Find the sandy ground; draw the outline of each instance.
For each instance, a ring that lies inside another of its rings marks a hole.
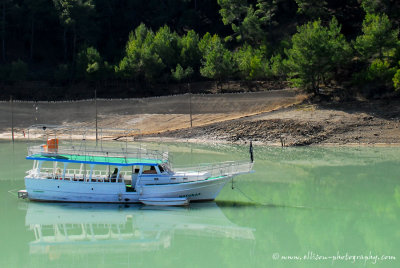
[[[123,100],[97,100],[98,126],[102,128],[137,129],[144,135],[161,133],[190,127],[192,117],[192,126],[204,126],[213,123],[236,119],[248,115],[252,115],[285,107],[302,102],[306,96],[292,89],[260,92],[204,95],[182,95],[152,98]],[[6,102],[0,103],[0,138],[6,139],[11,137],[11,125],[14,124],[16,138],[23,138],[23,130],[34,124],[67,125],[84,128],[95,128],[96,105],[93,100],[74,102],[43,102],[39,103],[29,102],[16,102],[12,104]]]
[[[310,104],[305,95],[290,89],[252,93],[205,95],[183,95],[155,98],[124,100],[101,100],[97,102],[98,118],[98,127],[109,128],[140,129],[141,133],[140,138],[144,140],[173,141],[246,143],[250,140],[259,144],[292,146],[311,145],[400,145],[400,99],[389,100],[359,101],[340,103],[326,103]],[[95,107],[93,99],[88,101],[49,103],[34,103],[28,102],[14,103],[12,117],[10,103],[0,103],[0,138],[11,139],[11,121],[14,122],[16,138],[23,138],[23,129],[38,123],[70,125],[82,128],[94,128]],[[190,127],[190,111],[192,111],[192,127]]]

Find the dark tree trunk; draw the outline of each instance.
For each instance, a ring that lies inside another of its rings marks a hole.
[[[34,15],[32,15],[31,26],[31,30],[30,51],[30,59],[33,60],[34,48],[34,24],[35,22]]]
[[[68,28],[64,27],[63,39],[64,51],[64,62],[68,61],[67,60],[67,35],[66,37],[67,33],[67,29]]]
[[[5,43],[6,35],[6,1],[3,1],[2,16],[2,54],[1,52],[2,56],[3,63],[6,59],[6,47]]]
[[[76,31],[76,27],[74,24],[73,33],[73,51],[72,49],[73,54],[72,57],[74,63],[76,56],[76,44],[77,36]]]

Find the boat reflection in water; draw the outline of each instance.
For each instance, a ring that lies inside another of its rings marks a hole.
[[[193,203],[188,208],[174,207],[149,207],[141,205],[95,204],[38,203],[29,202],[25,222],[29,229],[33,231],[36,240],[29,243],[29,254],[48,254],[50,259],[56,259],[62,255],[97,253],[102,252],[106,249],[108,253],[126,253],[158,250],[172,247],[175,235],[198,238],[202,237],[247,240],[255,240],[254,229],[237,226],[226,217],[215,202],[201,203]]]

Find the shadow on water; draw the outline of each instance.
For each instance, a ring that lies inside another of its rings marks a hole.
[[[278,207],[286,207],[272,204],[265,204],[257,202],[247,201],[239,201],[221,200],[216,201],[218,207],[224,208],[243,207],[269,207],[273,208]]]
[[[303,209],[314,209],[314,208],[302,206],[288,205],[284,205],[269,203],[264,203],[249,201],[235,201],[223,200],[219,200],[215,202],[217,203],[218,207],[223,208],[236,208],[234,207],[241,208],[245,207],[262,208],[284,208]]]

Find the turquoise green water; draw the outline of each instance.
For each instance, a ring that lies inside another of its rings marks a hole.
[[[227,184],[215,202],[193,204],[188,208],[170,208],[158,209],[144,206],[48,204],[17,200],[16,191],[24,188],[23,175],[31,166],[30,161],[25,160],[26,148],[25,143],[17,143],[13,146],[7,142],[0,142],[0,267],[400,267],[400,148],[281,148],[255,147],[256,173],[238,177],[231,183]],[[248,147],[218,145],[210,146],[179,144],[169,144],[169,149],[175,163],[184,165],[203,162],[248,159]]]

